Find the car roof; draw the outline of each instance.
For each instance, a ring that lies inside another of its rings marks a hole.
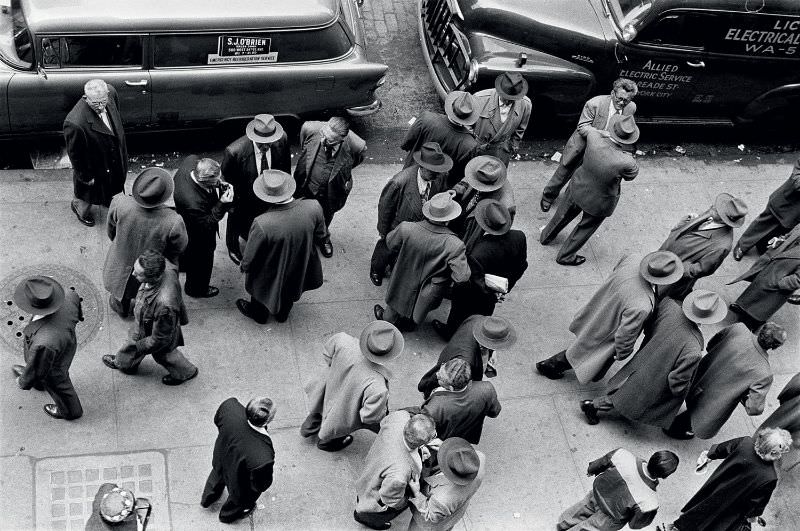
[[[29,28],[35,33],[120,33],[162,31],[276,29],[325,26],[336,20],[339,10],[339,0],[19,0]]]

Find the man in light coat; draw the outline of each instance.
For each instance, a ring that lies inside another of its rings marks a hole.
[[[383,530],[391,528],[391,520],[403,512],[407,506],[406,491],[410,484],[419,484],[422,465],[421,447],[436,438],[435,423],[429,416],[422,414],[413,415],[404,409],[388,414],[380,423],[380,430],[363,462],[362,472],[356,483],[356,506],[354,512],[354,520],[372,529]]]
[[[139,283],[132,274],[134,262],[148,248],[162,254],[168,262],[168,267],[177,269],[179,257],[185,250],[188,244],[188,234],[182,217],[173,209],[164,204],[172,195],[175,184],[170,173],[162,168],[150,167],[139,173],[133,182],[132,197],[121,193],[114,197],[108,210],[107,235],[111,241],[103,269],[103,285],[110,294],[109,301],[110,308],[123,318],[130,316],[130,303],[138,291]]]
[[[384,321],[374,321],[364,328],[359,339],[344,333],[335,334],[324,344],[323,355],[329,367],[324,377],[313,380],[305,387],[312,409],[300,429],[301,436],[308,437],[318,433],[317,448],[327,451],[338,451],[350,445],[353,440],[352,433],[363,428],[378,432],[379,423],[388,413],[389,380],[392,374],[384,364],[403,353],[404,343],[402,335],[396,327]]]
[[[623,256],[614,268],[611,274],[588,302],[575,316],[569,328],[577,338],[568,348],[547,359],[536,363],[536,369],[549,379],[560,379],[567,370],[574,369],[577,380],[583,384],[602,379],[615,360],[624,360],[630,355],[645,323],[652,313],[655,305],[655,286],[671,284],[681,278],[683,273],[682,262],[675,254],[667,251],[657,251],[640,258],[630,255]]]
[[[474,94],[480,112],[480,116],[474,127],[475,135],[479,142],[478,153],[495,156],[507,166],[511,158],[516,155],[530,119],[532,107],[531,100],[527,97],[528,87],[527,81],[517,72],[506,72],[496,77],[495,88],[481,91]]]

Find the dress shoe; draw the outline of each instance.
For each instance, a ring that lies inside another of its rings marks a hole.
[[[12,365],[12,371],[15,376],[15,377],[19,377],[24,373],[25,367],[26,366],[20,365]]]
[[[440,337],[446,341],[449,341],[453,335],[446,323],[444,323],[438,320],[432,320],[432,326],[434,330]]]
[[[794,305],[800,305],[800,294],[793,294],[788,297],[787,302],[788,303]]]
[[[740,261],[743,257],[744,253],[740,246],[738,244],[734,247],[733,251],[732,256],[735,261]]]
[[[199,373],[199,369],[195,367],[195,370],[192,375],[184,379],[177,379],[168,374],[162,378],[162,384],[170,386],[175,386],[180,385],[196,377]]]
[[[194,298],[210,298],[215,296],[219,294],[219,289],[214,286],[208,286],[207,290],[201,294],[194,294],[186,291],[187,296]]]
[[[374,271],[370,271],[370,279],[372,283],[376,286],[381,286],[382,284],[382,278],[378,273]]]
[[[374,522],[368,522],[360,517],[357,511],[354,511],[353,516],[355,521],[371,529],[382,530],[386,530],[391,528],[391,522],[380,522],[382,523]]]
[[[43,407],[44,412],[51,417],[57,419],[63,419],[64,417],[60,413],[56,405],[54,404],[45,404]]]
[[[110,368],[116,370],[120,370],[120,368],[117,364],[115,360],[115,356],[113,355],[103,355],[102,360],[105,365]]]
[[[373,309],[375,318],[378,320],[383,320],[384,314],[384,309],[381,305],[377,304],[376,304]]]
[[[331,240],[329,238],[324,241],[320,247],[321,254],[325,257],[329,258],[333,256],[333,249]]]
[[[232,260],[235,265],[239,266],[241,263],[243,257],[241,253],[237,253],[229,250],[228,255],[231,260]]]
[[[485,369],[484,374],[487,378],[493,378],[497,376],[497,371],[495,367],[487,363],[487,365]]]
[[[560,370],[553,366],[548,360],[545,360],[540,362],[536,363],[536,368],[539,373],[551,380],[555,380],[563,378],[564,373]]]
[[[349,435],[337,440],[328,442],[318,441],[317,448],[324,451],[333,452],[339,451],[349,446],[353,441],[353,437],[350,435]]]
[[[540,207],[542,212],[548,212],[551,208],[553,202],[543,196],[540,200]]]
[[[247,317],[252,319],[259,324],[266,324],[267,319],[256,318],[251,314],[250,309],[250,303],[244,299],[236,299],[236,305],[240,312]]]
[[[584,414],[587,420],[588,424],[595,425],[599,423],[598,411],[591,400],[583,400],[580,404],[580,409]]]
[[[561,260],[557,259],[556,261],[559,265],[570,266],[578,266],[583,264],[586,260],[585,256],[579,255],[575,255],[574,259],[565,260]]]
[[[85,217],[81,216],[76,207],[74,203],[71,204],[71,209],[79,221],[79,222],[88,227],[92,227],[95,226],[95,222],[93,218]]]
[[[662,428],[663,433],[668,436],[675,439],[682,440],[689,440],[694,438],[695,436],[694,432],[690,431],[679,431],[671,430],[667,428]]]

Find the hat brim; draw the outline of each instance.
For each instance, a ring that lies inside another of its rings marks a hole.
[[[724,193],[720,193],[715,199],[714,206],[716,211],[723,223],[731,227],[736,228],[740,227],[744,224],[745,218],[744,216],[737,220],[733,220],[723,211],[722,207],[723,203],[735,199],[730,194]]]
[[[504,340],[498,340],[487,337],[483,332],[482,326],[480,325],[480,321],[475,323],[473,330],[473,337],[480,345],[493,350],[503,350],[511,347],[517,342],[517,334],[516,330],[512,328]]]
[[[134,180],[132,188],[132,195],[136,203],[143,208],[150,209],[160,206],[167,202],[172,196],[174,192],[174,180],[170,172],[161,168],[151,167],[141,171]],[[151,173],[155,170],[159,170],[159,177],[165,182],[165,188],[163,193],[155,202],[145,201],[139,194],[137,184],[138,180],[148,171]]]
[[[279,195],[270,195],[267,191],[261,178],[257,178],[253,183],[253,193],[261,200],[267,203],[280,203],[285,201],[293,196],[296,189],[296,183],[294,179],[290,177],[291,178],[286,179],[286,190]]]
[[[448,93],[444,102],[444,107],[445,113],[450,121],[462,125],[474,125],[480,117],[480,112],[477,108],[473,108],[473,112],[466,118],[459,117],[454,113],[453,104],[458,95],[458,91]]]
[[[430,207],[431,209],[430,200],[429,202],[424,203],[422,208],[423,214],[425,218],[431,221],[441,222],[445,222],[453,220],[459,217],[462,213],[462,209],[459,204],[454,202],[452,210],[448,214],[444,216],[435,216],[431,214]]]
[[[431,164],[425,162],[421,160],[421,151],[415,151],[412,155],[413,159],[416,163],[419,166],[435,172],[444,172],[448,171],[453,168],[453,163],[452,158],[445,154],[445,163],[439,165]]]
[[[281,124],[276,121],[276,128],[273,134],[266,136],[258,134],[255,130],[256,120],[252,120],[247,124],[245,133],[248,138],[254,142],[259,143],[271,143],[281,138],[284,134],[284,130]]]
[[[18,284],[15,289],[12,297],[14,302],[19,308],[27,313],[44,316],[54,313],[62,307],[65,299],[65,295],[63,287],[56,280],[51,277],[37,276],[33,276],[25,279]],[[29,301],[24,292],[25,281],[33,278],[46,278],[53,282],[53,299],[50,304],[44,308],[34,307]]]
[[[513,221],[510,216],[507,222],[501,228],[491,228],[486,223],[485,213],[486,209],[491,202],[483,200],[478,203],[471,215],[474,217],[478,225],[486,232],[493,235],[502,235],[507,233],[510,229],[513,223]]]
[[[506,93],[502,88],[501,84],[502,76],[498,76],[495,80],[495,89],[499,95],[505,99],[514,101],[523,99],[527,95],[528,89],[528,84],[524,77],[522,79],[524,85],[524,89],[518,94],[514,94],[514,95]]]
[[[728,307],[724,300],[720,295],[722,303],[717,307],[711,315],[701,316],[692,311],[694,310],[693,301],[703,290],[697,290],[689,293],[682,303],[683,314],[690,320],[698,324],[715,324],[724,320],[728,313]]]
[[[610,121],[607,129],[612,138],[618,143],[628,145],[633,144],[637,142],[640,136],[640,130],[637,124],[634,122],[635,129],[631,136],[626,138],[622,138],[618,136],[614,130],[614,124],[619,120],[623,119],[624,115],[618,114],[614,114],[612,117],[613,121]]]
[[[448,458],[452,453],[460,450],[469,448],[475,451],[473,446],[467,441],[461,438],[455,437],[451,437],[443,441],[437,453],[437,459],[440,469],[447,479],[458,485],[467,485],[474,481],[478,474],[471,478],[465,478],[454,473],[448,465],[449,460]]]
[[[405,343],[402,334],[397,327],[386,321],[381,321],[377,320],[368,324],[361,333],[359,340],[359,344],[362,355],[368,360],[374,363],[382,365],[391,360],[396,358],[403,352]],[[392,328],[394,336],[394,346],[387,354],[380,356],[376,355],[370,351],[367,344],[367,340],[370,333],[376,329],[385,327],[389,324]]]
[[[678,266],[673,273],[665,277],[656,277],[650,274],[647,269],[649,258],[656,254],[667,252],[669,251],[656,251],[646,255],[641,261],[639,265],[639,271],[641,276],[646,280],[652,284],[659,285],[668,285],[676,282],[683,277],[684,268],[681,259],[676,260]]]
[[[475,175],[476,168],[481,164],[487,161],[487,159],[495,159],[499,164],[503,164],[501,160],[489,155],[482,155],[472,159],[466,164],[464,172],[465,175],[463,180],[474,189],[480,192],[490,192],[498,190],[503,187],[503,186],[507,180],[507,172],[501,176],[498,180],[491,184],[488,184],[478,181]]]

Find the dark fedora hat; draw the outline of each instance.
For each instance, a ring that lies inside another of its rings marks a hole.
[[[455,219],[461,214],[462,210],[461,205],[456,202],[453,198],[455,193],[452,189],[434,195],[430,200],[424,203],[422,208],[424,216],[431,221],[440,222],[446,222]]]
[[[743,225],[746,216],[748,212],[748,208],[742,200],[727,193],[721,193],[716,196],[714,203],[714,207],[723,223],[732,227],[739,227]]]
[[[260,199],[268,203],[280,203],[292,197],[296,189],[296,183],[292,176],[285,172],[275,169],[268,169],[261,172],[259,176],[253,183],[253,193]]]
[[[444,104],[445,113],[450,121],[462,125],[472,125],[476,123],[480,116],[480,110],[477,102],[472,94],[462,91],[453,91],[446,96]]]
[[[164,203],[172,196],[174,189],[174,182],[170,172],[162,168],[156,167],[150,167],[141,171],[135,178],[132,188],[132,194],[135,201],[141,206],[145,208],[154,208]]]
[[[495,88],[499,95],[505,99],[510,100],[518,100],[522,99],[526,96],[528,89],[528,84],[524,77],[519,72],[504,72],[495,78]]]
[[[361,351],[365,358],[375,363],[382,364],[397,357],[403,352],[404,346],[404,339],[399,329],[389,322],[381,320],[376,320],[367,325],[363,330],[359,339],[359,343]]]
[[[275,141],[282,137],[284,133],[283,127],[275,119],[271,114],[259,114],[246,125],[246,136],[256,143],[270,143]]]
[[[639,139],[640,131],[632,115],[613,114],[609,121],[608,130],[614,140],[622,144],[633,144]]]
[[[25,279],[16,286],[13,296],[14,303],[21,309],[28,313],[39,315],[48,315],[57,311],[63,304],[65,296],[63,288],[57,281],[50,277],[44,276],[32,276]]]
[[[439,144],[435,142],[426,142],[421,146],[420,150],[414,152],[412,156],[414,160],[419,166],[435,172],[445,172],[450,170],[453,166],[453,161],[451,157],[443,152]]]
[[[517,336],[516,331],[511,323],[506,319],[494,316],[489,316],[474,324],[473,329],[473,336],[480,345],[493,350],[498,350],[511,347],[516,342]]]
[[[673,283],[682,278],[684,269],[683,264],[679,257],[675,254],[669,251],[655,251],[645,256],[640,263],[639,270],[642,277],[650,283],[658,285],[668,285]]]
[[[727,302],[718,294],[710,290],[697,289],[687,295],[682,304],[683,311],[687,318],[696,323],[703,324],[714,324],[720,322],[725,318],[728,312]]]
[[[465,167],[465,174],[464,181],[477,191],[482,192],[490,192],[500,189],[506,181],[507,173],[507,169],[504,163],[496,157],[488,155],[479,155],[468,162]]]
[[[500,201],[492,199],[484,199],[479,202],[475,208],[474,213],[475,220],[482,229],[488,233],[494,235],[501,235],[506,233],[510,230],[513,221],[509,211]]]
[[[447,479],[458,485],[465,485],[471,483],[477,476],[480,470],[480,458],[473,446],[463,438],[455,437],[451,437],[444,440],[438,449],[437,460],[442,472]]]

